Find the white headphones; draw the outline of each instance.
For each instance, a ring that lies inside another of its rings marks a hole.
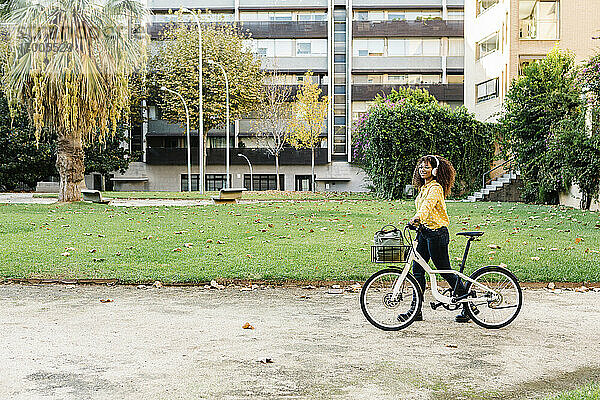
[[[426,157],[433,157],[436,161],[436,165],[434,169],[433,167],[432,174],[434,177],[437,176],[438,169],[440,162],[439,164],[439,159],[434,155],[430,155]]]

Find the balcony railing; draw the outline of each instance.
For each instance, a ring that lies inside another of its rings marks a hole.
[[[271,39],[282,38],[327,38],[327,21],[243,21],[236,23],[241,31],[250,33],[254,39],[267,38]],[[152,39],[158,39],[160,33],[165,29],[168,24],[167,22],[153,22],[148,27],[148,32]],[[217,22],[218,25],[232,25],[234,22]],[[195,23],[187,22],[189,24],[195,25]],[[209,24],[207,21],[202,24]]]
[[[353,37],[357,38],[362,37],[377,37],[381,36],[388,37],[463,37],[464,33],[464,22],[452,20],[427,20],[417,21],[396,20],[392,21],[382,21],[378,22],[364,21],[353,21]]]
[[[301,22],[297,21],[244,21],[239,23],[243,31],[247,30],[251,33],[253,38],[257,39],[264,38],[274,39],[279,38],[327,38],[327,21],[305,21]]]
[[[146,155],[147,164],[154,165],[187,165],[187,148],[174,148],[148,147]],[[242,154],[246,156],[253,165],[275,165],[275,159],[266,149],[260,148],[230,148],[230,165],[247,165],[246,160],[242,157],[237,156],[237,154]],[[284,148],[280,155],[280,165],[311,165],[311,149],[305,149],[297,150],[293,148]],[[207,150],[207,165],[225,165],[226,148],[211,148]],[[327,164],[327,148],[319,148],[315,150],[315,165],[321,165]],[[197,165],[198,163],[199,149],[196,147],[191,147],[191,163]]]
[[[397,89],[400,87],[420,88],[425,89],[439,101],[463,101],[464,97],[464,84],[460,83],[454,84],[430,84],[408,85],[378,84],[356,84],[352,86],[352,101],[370,101],[374,99],[377,94],[386,95],[390,93],[392,89]]]

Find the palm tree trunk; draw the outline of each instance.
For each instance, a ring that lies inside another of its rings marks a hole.
[[[277,191],[279,191],[281,190],[280,186],[279,169],[279,154],[277,154],[275,155],[276,167],[276,185]]]
[[[82,197],[81,190],[85,188],[84,175],[85,168],[84,165],[84,153],[81,138],[77,138],[72,135],[59,134],[57,142],[57,154],[56,167],[59,173],[60,179],[59,202],[67,202],[80,201]]]
[[[312,188],[312,192],[314,192],[316,191],[315,184],[315,171],[314,173],[315,165],[315,147],[313,146],[311,150],[312,150],[311,155],[311,176]]]

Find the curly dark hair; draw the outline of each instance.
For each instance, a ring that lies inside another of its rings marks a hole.
[[[419,189],[425,184],[425,180],[420,175],[418,170],[421,163],[425,162],[434,168],[437,166],[437,174],[434,178],[443,188],[445,197],[447,197],[450,193],[455,180],[456,172],[450,161],[441,156],[426,155],[418,159],[413,175],[413,186]],[[439,165],[437,165],[436,158],[439,162]]]

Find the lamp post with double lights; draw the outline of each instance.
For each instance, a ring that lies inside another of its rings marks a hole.
[[[253,177],[252,166],[248,157],[243,154],[239,153],[238,152],[238,156],[241,157],[245,158],[248,163],[250,172],[250,191],[253,191]]]
[[[186,114],[186,124],[187,146],[187,164],[188,186],[188,192],[191,192],[191,149],[190,140],[189,117],[189,113],[187,105],[182,95],[174,91],[169,89],[162,85],[161,90],[169,92],[178,96],[181,100],[183,102]]]
[[[230,177],[229,173],[230,165],[230,132],[229,109],[229,91],[228,80],[226,72],[223,66],[219,63],[212,60],[208,60],[207,62],[212,65],[215,65],[219,67],[223,73],[225,79],[226,97],[226,176],[227,188],[231,188],[230,181]]]
[[[198,35],[199,45],[198,43],[199,59],[198,63],[199,75],[198,77],[199,81],[198,85],[199,95],[199,123],[198,127],[199,139],[199,190],[202,195],[204,192],[204,137],[203,114],[203,98],[202,71],[202,35],[200,22],[198,16],[190,10],[186,8],[181,8],[182,12],[190,13],[194,18],[196,22],[198,30]]]

